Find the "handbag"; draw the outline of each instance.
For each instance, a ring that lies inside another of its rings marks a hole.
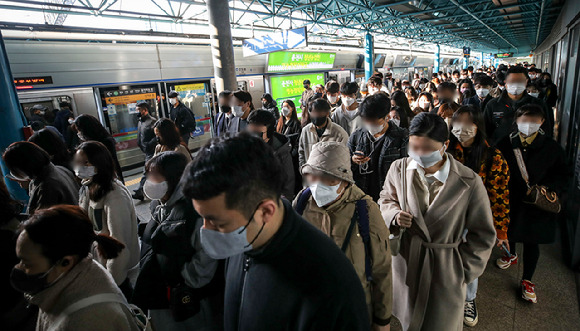
[[[407,186],[406,179],[407,157],[402,158],[401,167],[401,178],[400,180],[402,189],[401,196],[399,199],[399,203],[402,211],[406,211],[406,206]],[[389,237],[389,242],[391,250],[391,255],[395,256],[399,255],[401,238],[405,231],[405,228],[400,228],[398,235],[390,234]]]
[[[552,213],[559,213],[561,210],[561,204],[557,195],[556,192],[550,191],[546,186],[536,185],[530,185],[529,181],[529,177],[521,151],[519,148],[514,148],[514,152],[519,169],[526,184],[528,189],[526,193],[526,196],[522,202],[533,205],[542,210]]]
[[[200,289],[192,288],[182,283],[174,287],[171,287],[170,294],[169,307],[173,317],[176,322],[184,321],[200,312],[200,301],[202,297]]]

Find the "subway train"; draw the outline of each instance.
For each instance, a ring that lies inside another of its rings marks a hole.
[[[198,125],[190,140],[190,149],[195,150],[212,137],[211,114],[215,114],[214,93],[215,89],[212,57],[210,47],[205,45],[139,44],[105,42],[100,43],[24,40],[5,40],[6,46],[19,97],[25,116],[30,117],[29,109],[36,104],[42,104],[50,110],[58,109],[60,102],[70,102],[74,115],[89,114],[97,117],[116,139],[118,158],[124,170],[137,167],[144,162],[144,156],[137,146],[137,118],[136,103],[144,101],[150,104],[154,117],[167,117],[169,105],[163,96],[170,90],[176,90],[184,103],[194,111]],[[302,81],[307,78],[314,84],[322,84],[331,79],[340,83],[364,80],[364,57],[361,50],[309,51],[288,52],[301,59],[319,61],[316,65],[289,67],[272,56],[264,55],[244,57],[241,48],[235,47],[235,53],[238,88],[250,92],[256,106],[260,104],[262,94],[269,91],[277,101],[289,99],[300,100]],[[430,78],[435,55],[426,52],[422,53],[394,50],[376,50],[375,67],[380,72],[390,71],[396,79],[409,79],[415,73]],[[442,54],[440,70],[451,71],[460,68],[461,60],[458,55]]]

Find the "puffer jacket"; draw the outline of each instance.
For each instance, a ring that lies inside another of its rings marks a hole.
[[[322,141],[335,141],[344,143],[346,145],[349,137],[348,133],[341,127],[337,124],[332,122],[333,121],[328,117],[327,127],[320,138],[316,132],[316,128],[311,122],[303,128],[300,136],[298,152],[299,160],[299,165],[300,167],[306,163],[313,145]]]
[[[134,318],[126,306],[120,303],[112,302],[98,303],[72,313],[64,318],[61,313],[69,306],[83,299],[99,294],[116,294],[124,301],[123,295],[107,271],[89,256],[83,259],[53,285],[30,297],[30,303],[40,308],[36,330],[41,331],[47,330],[54,331],[88,330],[101,331],[138,331],[139,329],[135,323]]]
[[[289,139],[285,136],[281,134],[274,132],[272,138],[269,142],[270,146],[274,149],[274,153],[277,158],[282,166],[285,178],[282,193],[287,199],[292,199],[294,196],[295,176],[292,157],[292,147]]]
[[[78,202],[79,190],[79,186],[72,172],[61,166],[56,166],[51,163],[44,169],[42,174],[30,182],[29,191],[30,198],[26,213],[31,214],[38,209],[44,209],[59,204],[70,204],[74,205]]]
[[[338,200],[325,208],[318,207],[312,196],[309,199],[302,214],[303,218],[327,235],[340,247],[342,246],[356,208],[356,201],[365,199],[368,209],[372,259],[372,281],[367,281],[365,270],[365,250],[363,241],[357,225],[354,228],[345,254],[352,263],[365,291],[369,314],[373,322],[379,325],[386,325],[390,323],[392,304],[392,290],[391,257],[390,248],[388,244],[389,231],[382,217],[378,205],[356,185],[350,185]],[[298,196],[292,204],[296,207]]]
[[[138,145],[141,150],[146,156],[146,161],[153,157],[157,143],[157,142],[153,127],[157,119],[149,115],[140,117],[138,124]]]
[[[117,258],[109,260],[102,258],[94,248],[93,253],[96,260],[104,266],[111,274],[118,285],[122,284],[128,276],[133,281],[136,276],[138,271],[139,255],[139,243],[137,225],[137,218],[134,203],[129,190],[118,180],[114,180],[113,185],[113,189],[98,201],[92,201],[89,196],[89,187],[91,179],[82,181],[82,186],[80,191],[79,206],[85,210],[93,223],[95,231],[111,236],[118,240],[125,245],[125,249],[122,250]]]

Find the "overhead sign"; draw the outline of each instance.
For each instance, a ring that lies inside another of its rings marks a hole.
[[[334,64],[335,58],[336,57],[335,53],[307,52],[280,52],[270,53],[268,57],[268,63],[267,72],[274,72],[303,71],[309,70],[332,69]]]
[[[469,57],[470,55],[470,47],[463,47],[463,56],[465,57]]]
[[[14,78],[14,83],[17,89],[18,88],[31,88],[36,85],[42,85],[53,84],[53,81],[52,76],[43,76],[39,77],[26,77]]]
[[[107,97],[105,99],[107,105],[112,105],[110,104],[119,105],[125,105],[135,103],[146,100],[155,99],[156,99],[156,93],[146,93],[144,94],[132,94],[119,96]]]
[[[304,90],[303,81],[307,79],[311,81],[311,87],[320,84],[324,85],[324,73],[313,73],[309,74],[305,74],[285,76],[271,76],[270,80],[272,91],[272,96],[277,103],[278,107],[281,109],[284,101],[289,99],[293,101],[297,109],[298,117],[301,113],[300,104],[301,95]]]
[[[513,57],[514,53],[512,52],[507,52],[503,53],[497,53],[493,56],[496,58],[506,58]]]
[[[243,57],[250,56],[297,48],[307,46],[307,32],[306,27],[288,30],[282,30],[271,33],[261,37],[243,40]]]

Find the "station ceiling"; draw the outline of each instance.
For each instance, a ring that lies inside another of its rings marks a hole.
[[[234,30],[246,31],[251,36],[273,30],[307,26],[309,33],[309,38],[321,42],[333,43],[362,41],[362,36],[369,31],[378,42],[406,47],[438,44],[455,48],[467,46],[482,52],[500,52],[509,51],[521,54],[531,51],[546,38],[561,10],[564,0],[334,0],[229,0],[231,24]],[[141,21],[142,24],[129,24],[131,29],[159,32],[165,30],[175,32],[177,26],[179,32],[199,31],[199,27],[207,24],[206,2],[201,0],[0,0],[0,9],[9,11],[28,12],[29,16],[11,16],[12,20],[0,16],[1,23],[44,24],[46,28],[54,27],[61,31],[68,26],[81,26],[107,28],[110,20],[130,22]]]

